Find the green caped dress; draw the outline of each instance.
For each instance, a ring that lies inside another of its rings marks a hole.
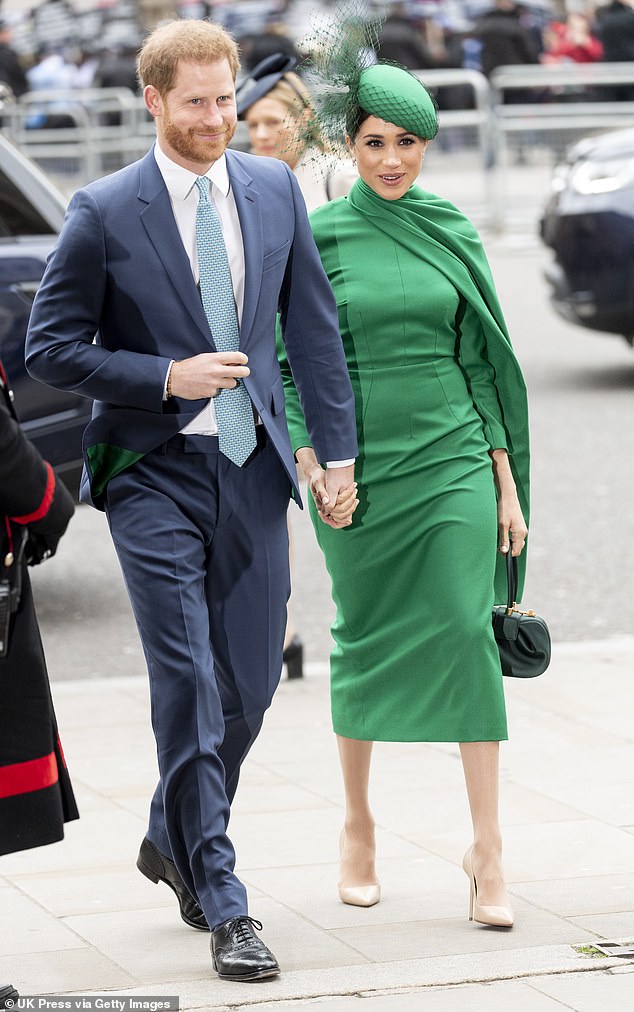
[[[332,627],[331,694],[333,727],[337,734],[354,739],[396,741],[472,741],[505,739],[507,730],[501,668],[491,625],[492,605],[506,599],[503,580],[494,593],[498,559],[496,497],[489,449],[507,447],[526,518],[528,450],[525,388],[506,330],[480,240],[468,220],[454,206],[415,187],[397,201],[384,201],[360,180],[348,196],[320,208],[310,216],[315,239],[336,297],[341,333],[355,395],[360,452],[355,469],[360,502],[350,527],[336,531],[322,524],[310,499],[315,532],[331,577],[336,616]],[[310,444],[289,372],[285,376],[289,428],[294,448]]]

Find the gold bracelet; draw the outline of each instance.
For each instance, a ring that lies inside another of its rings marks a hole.
[[[172,362],[170,366],[167,379],[166,390],[166,398],[171,399],[173,395],[172,390],[171,384],[172,376],[172,371],[174,363]]]

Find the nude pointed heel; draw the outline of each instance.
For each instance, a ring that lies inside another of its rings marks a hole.
[[[477,884],[473,870],[472,857],[472,847],[470,847],[464,856],[462,866],[469,879],[470,885],[469,908],[469,920],[492,926],[510,928],[514,925],[514,915],[512,909],[506,906],[483,905],[478,902],[477,895]]]
[[[379,884],[373,885],[348,887],[338,886],[338,892],[341,902],[345,904],[363,907],[369,907],[377,904],[380,900],[381,893]]]
[[[347,886],[343,886],[340,882],[338,885],[338,894],[342,903],[349,905],[364,907],[370,907],[377,904],[380,900],[381,896],[381,886],[378,882],[363,885]],[[345,838],[345,831],[342,831],[340,838],[340,856],[342,854]]]

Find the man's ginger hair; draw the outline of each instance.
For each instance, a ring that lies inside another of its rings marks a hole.
[[[232,36],[220,26],[208,21],[189,19],[180,19],[165,23],[154,30],[145,40],[140,51],[137,63],[137,72],[142,89],[151,84],[162,97],[173,88],[179,62],[209,64],[227,58],[234,81],[240,66],[238,46]]]

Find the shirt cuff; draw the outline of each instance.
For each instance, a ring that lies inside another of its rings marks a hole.
[[[350,459],[335,461],[327,461],[326,466],[328,468],[333,468],[346,467],[351,465],[355,463],[355,458],[350,458]]]
[[[169,399],[167,393],[170,375],[172,367],[174,364],[175,360],[171,360],[168,366],[165,377],[163,391],[163,401],[167,401]]]

